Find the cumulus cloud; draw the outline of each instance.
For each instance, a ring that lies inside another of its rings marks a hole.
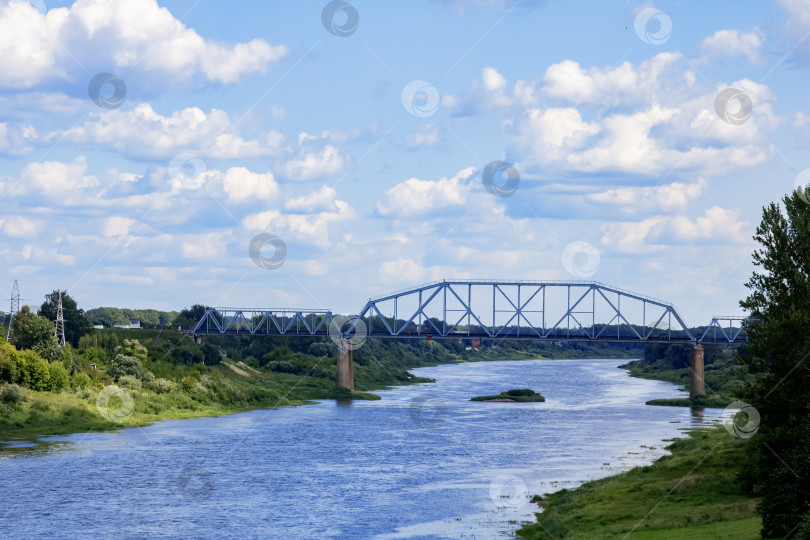
[[[284,45],[272,46],[260,38],[234,45],[222,44],[205,39],[181,22],[165,7],[160,7],[155,0],[129,0],[125,2],[110,0],[78,0],[70,8],[54,8],[43,14],[27,1],[11,0],[0,5],[0,84],[3,88],[26,89],[59,81],[86,84],[95,73],[112,68],[124,79],[139,80],[139,86],[160,88],[175,83],[212,82],[230,84],[249,73],[262,71],[285,56],[289,51]]]
[[[285,210],[296,212],[312,212],[318,210],[333,210],[335,207],[335,202],[337,194],[336,190],[329,186],[323,186],[317,191],[304,196],[287,200],[284,205]]]
[[[327,248],[331,246],[330,232],[338,223],[355,219],[357,214],[349,204],[341,200],[335,200],[332,210],[306,214],[285,214],[277,210],[270,210],[246,216],[242,221],[242,225],[251,232],[270,231],[279,236],[285,241],[295,240],[323,248]]]
[[[327,144],[320,152],[316,151],[301,149],[296,156],[281,164],[278,169],[278,173],[283,177],[289,180],[302,181],[308,181],[337,175],[345,172],[352,166],[353,160],[348,156],[342,156],[336,147]]]
[[[415,131],[407,135],[405,139],[405,148],[409,150],[416,150],[421,148],[437,146],[440,139],[438,126],[435,124],[426,124]]]
[[[749,96],[754,104],[752,115],[741,126],[724,122],[715,110],[715,97],[726,85],[713,88],[691,88],[683,84],[669,87],[673,80],[667,77],[642,75],[643,70],[652,73],[667,66],[669,61],[653,62],[633,75],[599,74],[615,82],[606,86],[604,100],[596,98],[603,88],[592,75],[580,70],[575,71],[588,81],[573,83],[565,92],[558,83],[543,89],[569,101],[576,99],[607,104],[626,96],[640,100],[629,112],[625,104],[604,109],[589,119],[584,118],[579,106],[565,107],[530,108],[504,123],[504,132],[510,140],[508,155],[521,171],[531,174],[547,174],[549,169],[591,173],[627,173],[639,175],[657,175],[690,171],[708,175],[726,173],[763,163],[773,155],[773,150],[761,135],[774,129],[782,121],[774,114],[771,104],[774,98],[767,86],[745,79],[729,84]],[[642,87],[651,86],[649,91],[637,94],[633,91],[637,84]],[[624,72],[625,66],[615,69]]]
[[[460,171],[454,176],[450,178],[444,177],[435,181],[411,178],[390,188],[376,204],[377,211],[381,216],[402,217],[424,215],[443,208],[463,206],[466,202],[471,190],[470,179],[477,170],[473,167],[469,167]]]
[[[276,198],[279,191],[272,172],[262,173],[255,173],[244,167],[231,167],[224,174],[218,171],[214,172],[216,180],[220,181],[229,199],[237,203],[256,200],[272,200]]]
[[[738,220],[740,211],[720,208],[716,206],[705,211],[704,215],[697,217],[694,221],[683,215],[666,217],[658,216],[635,222],[606,223],[601,226],[603,246],[620,253],[644,253],[661,250],[668,246],[707,244],[729,245],[729,243],[744,244],[748,238],[744,232],[748,222]]]
[[[701,178],[697,182],[689,184],[678,182],[660,186],[648,187],[620,187],[586,195],[587,200],[601,205],[620,206],[626,211],[666,212],[681,211],[685,210],[690,202],[705,192],[707,182]]]
[[[39,220],[31,219],[24,216],[15,215],[3,218],[0,218],[0,229],[3,235],[14,238],[35,238],[44,229],[44,224]]]
[[[87,164],[84,156],[78,156],[71,162],[48,161],[44,162],[33,162],[26,165],[20,174],[19,178],[8,178],[0,184],[0,191],[7,195],[27,195],[36,200],[48,200],[66,203],[85,197],[84,190],[99,186],[98,178],[92,175],[87,175]]]
[[[761,48],[763,43],[764,37],[763,33],[757,28],[746,34],[735,29],[729,30],[718,30],[711,36],[705,38],[701,44],[701,48],[706,57],[729,56],[746,56],[750,62],[755,63],[762,61],[761,52]]]
[[[527,106],[535,103],[537,99],[535,85],[526,81],[516,81],[511,93],[508,92],[506,79],[493,67],[487,67],[482,70],[482,77],[480,81],[475,81],[467,91],[459,95],[447,94],[442,97],[442,106],[450,111],[452,116],[469,116],[476,115],[494,108],[508,108],[516,106]]]
[[[47,139],[104,147],[137,158],[170,158],[181,152],[190,152],[202,158],[230,159],[280,155],[284,150],[285,137],[276,131],[271,131],[259,139],[244,140],[236,132],[236,127],[224,111],[213,109],[207,114],[195,106],[173,112],[171,116],[164,116],[155,112],[150,105],[143,103],[129,111],[113,110],[93,114],[91,119],[84,123],[61,132],[50,133]]]

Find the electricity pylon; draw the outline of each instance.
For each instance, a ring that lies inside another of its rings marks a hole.
[[[14,280],[13,285],[11,296],[11,301],[8,324],[7,341],[10,339],[10,334],[13,318],[15,314],[19,312],[20,308],[20,296],[18,284],[17,280]]]
[[[59,295],[57,315],[56,323],[55,328],[55,334],[57,341],[59,347],[64,347],[65,343],[65,338],[64,321],[62,299],[62,291],[59,291]]]

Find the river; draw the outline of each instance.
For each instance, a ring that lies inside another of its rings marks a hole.
[[[0,445],[0,530],[5,537],[24,538],[40,537],[326,538],[510,538],[521,521],[531,521],[538,506],[527,501],[531,495],[551,492],[648,463],[665,453],[663,440],[681,435],[682,429],[708,421],[684,408],[644,406],[649,399],[680,395],[674,384],[630,378],[616,360],[524,360],[444,365],[413,370],[419,376],[435,378],[436,382],[381,391],[382,401],[331,402],[212,418],[160,422],[151,426],[110,433],[47,437],[35,444]],[[468,401],[470,397],[529,387],[545,395],[546,403],[488,403]]]

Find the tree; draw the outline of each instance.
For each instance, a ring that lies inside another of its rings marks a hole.
[[[810,319],[810,206],[798,191],[783,198],[784,209],[773,203],[763,209],[763,217],[754,237],[760,246],[753,253],[753,263],[758,268],[746,284],[751,293],[739,304],[758,320],[747,324],[752,357],[745,361],[757,375],[747,392],[746,398],[760,413],[759,431],[753,440],[757,451],[752,452],[745,479],[755,495],[762,497],[760,508],[763,519],[763,537],[784,537],[810,515],[810,448],[810,335],[807,330]]]
[[[211,309],[207,306],[196,304],[189,308],[181,310],[179,314],[172,323],[173,328],[178,326],[184,329],[191,329],[204,315],[206,310]]]
[[[80,337],[91,330],[91,326],[84,313],[84,310],[78,309],[76,301],[64,291],[55,290],[51,293],[46,295],[46,299],[41,306],[38,313],[39,316],[44,317],[53,325],[57,318],[59,295],[61,291],[65,331],[65,339],[75,347],[78,347]]]
[[[138,358],[122,354],[117,354],[110,363],[110,367],[107,373],[117,381],[119,379],[124,376],[133,376],[139,379],[142,378],[144,371]]]
[[[202,347],[202,352],[204,359],[204,365],[216,365],[220,363],[221,359],[218,346],[209,343],[205,343]]]
[[[17,349],[23,350],[28,349],[49,349],[52,342],[55,346],[55,328],[53,323],[46,318],[38,316],[31,312],[27,305],[22,307],[19,313],[15,314],[12,324],[10,342],[15,345]]]

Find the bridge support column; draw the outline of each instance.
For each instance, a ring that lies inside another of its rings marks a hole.
[[[346,388],[350,390],[354,390],[353,359],[353,352],[351,343],[345,341],[338,346],[337,368],[336,377],[336,388]]]
[[[691,350],[690,357],[690,398],[699,395],[705,395],[704,368],[704,349],[699,343]]]

